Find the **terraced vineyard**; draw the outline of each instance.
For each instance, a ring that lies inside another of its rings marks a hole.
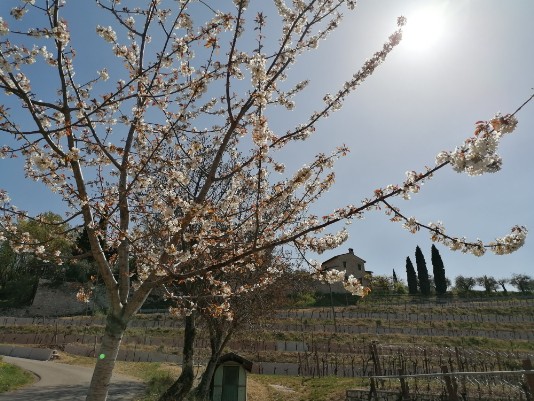
[[[522,369],[525,360],[534,360],[534,297],[515,298],[423,300],[406,298],[390,299],[367,299],[351,307],[292,309],[280,311],[273,317],[238,333],[228,345],[228,351],[236,352],[254,362],[254,372],[262,374],[275,374],[320,377],[332,375],[343,377],[366,377],[374,375],[418,375],[442,372],[444,366],[451,372],[478,372],[511,371]],[[32,318],[5,318],[0,318],[0,343],[56,347],[72,354],[94,355],[103,329],[104,317]],[[183,325],[182,320],[164,313],[142,314],[130,325],[119,358],[126,360],[180,362]],[[201,326],[195,349],[199,365],[208,359],[209,343],[206,331]],[[501,392],[516,394],[513,389],[521,388],[517,374],[515,379],[507,379]],[[415,380],[415,388],[430,390],[431,384]],[[383,390],[388,386],[398,387],[397,381],[380,380]],[[461,383],[466,391],[477,384],[465,378]],[[502,383],[494,378],[486,383]],[[439,389],[440,385],[433,383],[431,387]],[[442,389],[446,382],[440,381]]]

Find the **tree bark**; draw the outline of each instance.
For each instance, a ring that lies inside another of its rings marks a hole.
[[[105,401],[108,393],[110,381],[122,338],[127,326],[128,320],[116,316],[110,311],[108,315],[104,334],[99,352],[97,356],[97,361],[87,395],[86,401]]]
[[[224,320],[216,319],[211,320],[207,319],[207,323],[210,333],[210,340],[211,356],[201,378],[200,382],[194,391],[196,398],[196,400],[201,401],[209,400],[209,397],[214,374],[218,363],[222,353],[229,340],[230,340],[237,325],[240,323],[239,320],[233,320],[231,323]]]
[[[220,352],[216,354],[212,354],[204,372],[203,373],[201,380],[195,390],[195,396],[198,401],[202,401],[209,400],[210,389],[216,367],[220,357]]]
[[[182,371],[179,377],[172,385],[159,399],[159,401],[181,401],[186,399],[186,397],[191,391],[193,385],[194,377],[193,359],[194,353],[194,342],[196,335],[195,314],[194,312],[189,316],[185,316],[184,341],[183,352]]]

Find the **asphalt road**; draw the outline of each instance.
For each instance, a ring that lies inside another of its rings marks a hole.
[[[41,379],[34,384],[12,392],[0,394],[0,401],[84,401],[92,373],[92,368],[69,365],[54,362],[40,361],[4,356],[2,361],[16,365],[32,372]],[[143,394],[144,386],[140,381],[119,375],[114,375],[108,396],[108,401],[133,401],[138,396]]]

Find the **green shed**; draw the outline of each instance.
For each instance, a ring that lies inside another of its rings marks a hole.
[[[215,371],[212,383],[211,396],[211,401],[246,401],[247,397],[246,393],[247,373],[252,371],[252,362],[234,353],[228,353],[221,357]]]

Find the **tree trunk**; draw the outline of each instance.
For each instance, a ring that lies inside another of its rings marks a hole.
[[[210,333],[210,342],[211,356],[201,378],[200,382],[194,391],[195,396],[197,401],[204,401],[209,400],[211,386],[216,368],[222,353],[226,345],[230,339],[239,320],[234,320],[226,327],[227,322],[216,319],[207,319],[207,323]]]
[[[184,341],[183,352],[182,371],[179,377],[172,385],[159,399],[159,401],[183,401],[190,392],[193,385],[194,377],[193,361],[194,351],[194,342],[196,334],[195,319],[194,312],[189,316],[185,316]]]
[[[196,399],[199,401],[209,400],[209,396],[212,382],[216,367],[220,357],[220,352],[211,356],[211,357],[202,376],[201,380],[195,390]]]
[[[113,370],[119,349],[122,337],[127,326],[128,320],[116,316],[110,311],[108,315],[104,334],[99,352],[97,356],[97,361],[87,395],[86,401],[105,401],[107,396]]]

